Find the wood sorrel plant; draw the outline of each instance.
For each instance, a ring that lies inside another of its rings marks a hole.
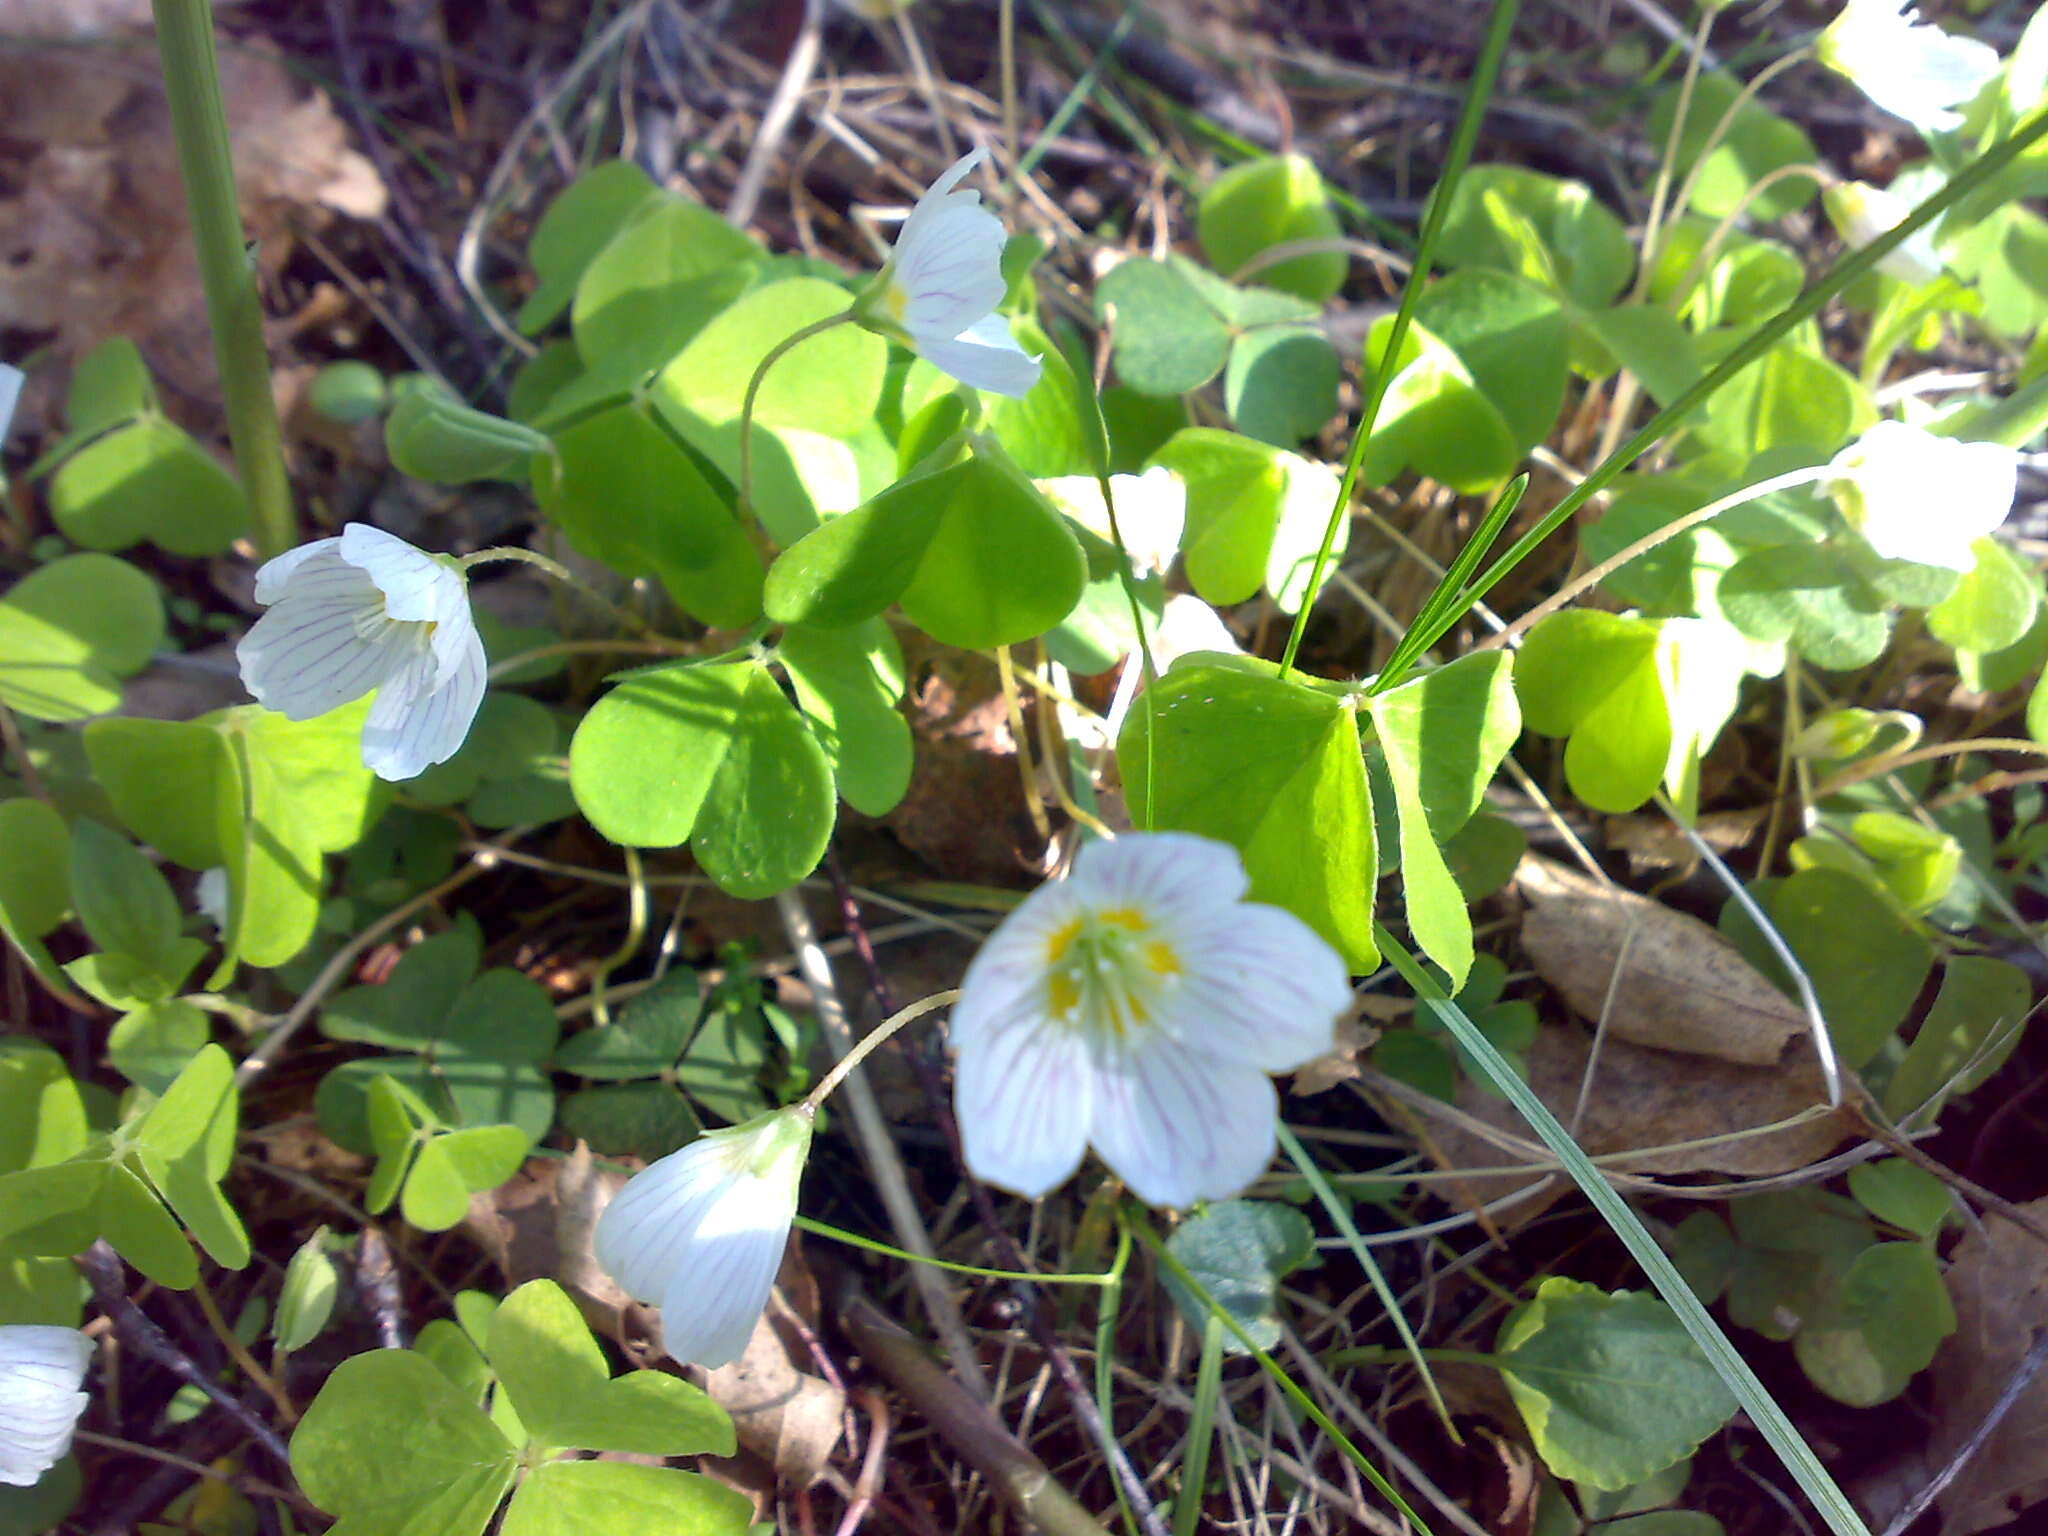
[[[1887,1116],[1931,1118],[2011,1051],[2025,975],[1981,954],[1945,958],[1934,1011],[1908,1041],[1907,1012],[1956,934],[2020,890],[2040,850],[2021,830],[1993,870],[1989,822],[1909,815],[1873,792],[1922,760],[1918,717],[1840,706],[1830,689],[1911,641],[1986,696],[2025,690],[2026,750],[2048,740],[2048,614],[2039,573],[2001,536],[2021,447],[2048,421],[2048,390],[2029,361],[2012,393],[1929,402],[1882,388],[1896,357],[1944,334],[2033,358],[2048,296],[2021,252],[2048,237],[2029,209],[2048,24],[2035,20],[2012,57],[1857,0],[1817,40],[1817,58],[1926,134],[1927,153],[1882,189],[1837,185],[1803,134],[1742,82],[1690,64],[1650,110],[1666,159],[1638,233],[1579,183],[1469,158],[1515,8],[1501,3],[1399,307],[1342,357],[1317,322],[1350,283],[1338,201],[1306,158],[1248,157],[1198,196],[1192,247],[1110,264],[1092,293],[1101,353],[1038,296],[1037,257],[967,185],[993,163],[976,147],[918,197],[879,272],[791,258],[621,160],[588,168],[534,227],[517,331],[535,344],[499,414],[421,378],[388,389],[390,460],[422,481],[523,486],[548,537],[643,592],[606,633],[510,637],[471,610],[473,568],[534,550],[428,553],[366,524],[295,538],[233,201],[203,5],[160,0],[158,12],[241,474],[234,479],[162,412],[139,352],[115,342],[79,363],[61,440],[31,472],[71,544],[0,597],[0,690],[12,773],[0,799],[0,932],[52,998],[112,1023],[95,1045],[131,1092],[92,1106],[54,1051],[0,1041],[0,1254],[37,1282],[0,1294],[0,1331],[79,1322],[63,1263],[98,1242],[173,1290],[251,1261],[248,1229],[225,1193],[247,1085],[311,1022],[331,1041],[382,1049],[327,1073],[314,1104],[325,1135],[374,1162],[361,1203],[442,1230],[550,1140],[652,1161],[596,1225],[596,1255],[636,1298],[662,1304],[670,1353],[715,1366],[743,1352],[775,1277],[827,1082],[805,1094],[803,1028],[760,998],[659,982],[613,1018],[609,971],[642,948],[651,851],[688,847],[700,874],[737,898],[779,896],[816,871],[844,804],[875,818],[903,801],[914,767],[901,632],[1000,659],[1031,643],[1061,855],[1110,830],[1097,791],[1114,781],[1137,832],[1086,847],[981,949],[958,1000],[958,1103],[969,1170],[1034,1199],[1070,1179],[1091,1144],[1138,1198],[1198,1210],[1166,1236],[1124,1211],[1121,1242],[1154,1252],[1203,1345],[1191,1445],[1207,1446],[1226,1352],[1250,1353],[1397,1505],[1381,1474],[1277,1362],[1288,1277],[1316,1251],[1305,1214],[1241,1195],[1284,1145],[1340,1237],[1392,1303],[1345,1200],[1284,1126],[1270,1078],[1327,1050],[1350,977],[1393,965],[1427,1015],[1379,1069],[1429,1093],[1469,1075],[1508,1097],[1617,1232],[1661,1298],[1548,1278],[1488,1353],[1553,1474],[1615,1492],[1669,1472],[1742,1406],[1833,1530],[1860,1521],[1709,1313],[1703,1262],[1674,1265],[1510,1061],[1534,1032],[1475,943],[1470,904],[1503,882],[1521,846],[1484,800],[1524,734],[1560,740],[1557,781],[1594,812],[1663,804],[1691,824],[1728,722],[1780,693],[1805,822],[1722,924],[1767,969],[1807,971],[1821,1056]],[[271,1473],[355,1529],[511,1531],[745,1528],[733,1495],[679,1470],[563,1458],[576,1449],[674,1457],[731,1450],[724,1413],[672,1375],[612,1372],[565,1294],[538,1281],[333,1370]],[[1860,1407],[1901,1393],[1949,1327],[1927,1188],[1885,1163],[1807,1290],[1730,1289],[1731,1320],[1787,1339],[1821,1390]],[[629,934],[565,1044],[556,1002],[458,920],[376,985],[336,991],[357,955],[573,816],[625,850]],[[247,530],[265,555],[239,663],[256,702],[173,723],[118,714],[121,684],[167,642],[162,592],[121,550],[216,556]],[[1364,491],[1431,483],[1474,530],[1380,666],[1308,643]],[[1586,576],[1452,656],[1444,652],[1505,578],[1576,515]],[[72,1393],[46,1384],[0,1472],[38,1480],[64,1448]],[[281,1353],[320,1335],[324,1253],[301,1249],[279,1302]],[[1781,238],[1824,185],[1849,252],[1821,273]],[[1727,1232],[1694,1223],[1678,1259],[1716,1242],[1771,1256],[1773,1211],[1738,1203]],[[1573,483],[1490,565],[1539,457]],[[1244,650],[1216,611],[1258,601],[1293,619],[1285,642]],[[621,662],[594,701],[544,670],[573,653]],[[1366,403],[1339,465],[1325,461],[1349,373]],[[235,1360],[289,1425],[298,1407],[237,1339]],[[1862,341],[1846,367],[1811,322],[1830,304]],[[1112,1345],[1122,1260],[1093,1283]],[[1406,940],[1387,929],[1377,881],[1396,873]],[[1123,668],[1101,716],[1073,682]],[[204,925],[179,869],[226,893]],[[1174,1524],[1201,1517],[1201,1450]],[[556,1113],[555,1072],[596,1081]],[[1569,427],[1607,407],[1602,452]],[[1575,1385],[1598,1359],[1609,1397]]]

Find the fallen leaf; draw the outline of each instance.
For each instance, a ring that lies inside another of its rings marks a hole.
[[[1605,886],[1558,863],[1529,856],[1519,866],[1515,880],[1532,904],[1523,924],[1522,941],[1539,974],[1585,1019],[1605,1020],[1609,1038],[1747,1065],[1777,1064],[1789,1040],[1808,1033],[1803,1011],[1752,967],[1732,945],[1702,921],[1624,889]]]
[[[166,384],[169,399],[214,397],[213,357],[169,118],[152,41],[120,35],[94,38],[89,44],[0,51],[0,241],[0,326],[52,338],[59,356],[72,359],[113,334],[132,337]],[[347,146],[345,129],[324,92],[307,92],[267,42],[246,36],[221,51],[222,82],[245,223],[260,277],[273,277],[291,256],[298,223],[320,224],[337,213],[362,219],[381,216],[386,192],[369,161]],[[99,0],[57,36],[69,39],[128,17],[133,7]],[[28,35],[13,23],[19,15],[31,29],[50,6],[0,0],[0,36]]]
[[[1934,1362],[1930,1464],[1943,1467],[1970,1438],[2019,1368],[2037,1329],[2048,1325],[2048,1245],[2008,1221],[1990,1219],[1959,1242],[1946,1275],[1959,1325]],[[2037,1374],[1940,1498],[1944,1536],[1960,1536],[2010,1524],[2023,1510],[2048,1499],[2048,1370]],[[2038,1222],[2048,1222],[2048,1198],[2019,1207]]]
[[[1782,1121],[1826,1100],[1819,1067],[1804,1055],[1783,1066],[1754,1068],[1608,1039],[1603,1046],[1575,1138],[1588,1155],[1604,1156],[1717,1138]],[[1701,1146],[1642,1152],[1607,1165],[1625,1171],[1656,1175],[1713,1171],[1758,1177],[1802,1168],[1826,1155],[1855,1132],[1851,1116],[1837,1111],[1789,1127]],[[1559,1119],[1570,1126],[1592,1048],[1591,1036],[1574,1024],[1546,1023],[1524,1055],[1530,1086]],[[1428,1141],[1447,1169],[1497,1168],[1518,1163],[1524,1157],[1448,1117],[1427,1120],[1435,1101],[1419,1092],[1401,1097],[1424,1115]],[[1535,1135],[1508,1102],[1467,1079],[1460,1083],[1455,1107],[1471,1118],[1530,1143]],[[1478,1204],[1527,1186],[1534,1174],[1479,1175],[1458,1184],[1463,1198]],[[1559,1173],[1549,1193],[1512,1206],[1498,1218],[1504,1226],[1521,1225],[1571,1189],[1568,1178]]]
[[[1297,1095],[1314,1095],[1361,1076],[1359,1056],[1380,1038],[1381,1031],[1355,1017],[1348,1016],[1338,1019],[1335,1028],[1335,1042],[1332,1051],[1309,1062],[1294,1073],[1290,1090]]]
[[[1607,818],[1604,829],[1607,846],[1628,854],[1631,871],[1674,870],[1689,872],[1702,862],[1698,850],[1683,828],[1664,815],[1632,814]],[[1727,853],[1748,843],[1767,813],[1762,808],[1744,811],[1704,813],[1692,828],[1717,855]]]

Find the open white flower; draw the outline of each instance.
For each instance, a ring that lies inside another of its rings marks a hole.
[[[1878,107],[1908,121],[1924,133],[1954,129],[1962,124],[1962,114],[1953,109],[1972,101],[2002,66],[1997,51],[1981,41],[1953,35],[1922,21],[1907,0],[1849,0],[1840,14],[1820,35],[1815,48],[1820,61],[1851,79]]]
[[[767,1302],[796,1212],[798,1185],[812,1135],[813,1111],[802,1105],[765,1115],[738,1127],[708,1133],[633,1176],[602,1214],[593,1243],[599,1264],[635,1299],[661,1308],[664,1347],[677,1361],[717,1368],[740,1357]]]
[[[1999,526],[2009,514],[2016,494],[2018,455],[1997,443],[1963,441],[1930,433],[1897,420],[1880,421],[1832,460],[1824,487],[1846,519],[1882,557],[1967,572],[1975,567],[1974,542]]]
[[[41,1325],[0,1325],[0,1485],[33,1486],[70,1448],[75,1426],[89,1399],[80,1388],[95,1349],[91,1338],[75,1328]]]
[[[1013,339],[1007,320],[995,312],[1007,289],[1000,267],[1006,236],[1000,220],[981,206],[979,192],[958,189],[961,181],[988,157],[985,149],[975,149],[944,172],[916,204],[899,231],[891,257],[870,297],[862,301],[863,319],[878,320],[945,373],[973,387],[1015,397],[1027,394],[1039,378],[1042,365]]]
[[[969,1166],[979,1177],[1034,1199],[1071,1176],[1089,1144],[1142,1199],[1168,1207],[1235,1195],[1260,1174],[1274,1154],[1277,1096],[1268,1074],[1290,1070],[1332,1050],[1335,1020],[1351,997],[1345,963],[1306,923],[1279,908],[1243,901],[1249,882],[1235,849],[1210,839],[1179,833],[1139,833],[1084,847],[1069,878],[1034,891],[992,934],[968,969],[951,1023],[959,1061],[955,1106]]]
[[[260,703],[295,720],[312,719],[377,689],[363,734],[363,762],[382,778],[403,781],[452,756],[464,741],[485,693],[486,658],[469,604],[465,574],[455,561],[430,555],[372,526],[351,522],[340,536],[306,544],[268,562],[257,573],[254,598],[270,608],[236,648],[244,685]]]
[[[1832,223],[1845,242],[1858,250],[1891,231],[1912,212],[1912,205],[1892,192],[1861,182],[1846,182],[1830,186],[1823,191],[1823,203]],[[1877,270],[1905,282],[1920,286],[1940,278],[1945,266],[1934,244],[1932,224],[1922,227],[1877,262]]]

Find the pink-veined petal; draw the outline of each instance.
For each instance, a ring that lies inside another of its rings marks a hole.
[[[1039,1198],[1069,1177],[1078,1166],[1088,1139],[1093,1076],[1084,1042],[1076,1032],[1053,1025],[1036,1012],[1021,1008],[989,1021],[977,1040],[960,1048],[954,1104],[967,1166],[977,1177],[1029,1198]]]
[[[760,1222],[713,1233],[707,1226],[699,1230],[686,1263],[678,1267],[661,1301],[663,1346],[673,1359],[714,1369],[740,1358],[767,1304],[787,1245],[790,1221],[786,1214],[779,1224]]]
[[[253,595],[257,603],[267,606],[276,602],[283,596],[292,578],[307,562],[326,557],[339,563],[339,538],[328,538],[301,545],[267,561],[256,573]]]
[[[949,1029],[954,1046],[964,1054],[1000,1023],[1021,1009],[1039,1009],[1045,997],[1049,946],[1054,935],[1080,913],[1080,902],[1070,880],[1041,885],[1002,921],[979,948],[962,981],[960,998],[951,1011]]]
[[[1248,902],[1231,908],[1204,925],[1175,931],[1172,940],[1185,971],[1170,1023],[1181,1042],[1194,1051],[1248,1064],[1268,1073],[1290,1071],[1334,1049],[1334,1022],[1352,999],[1346,964],[1332,947],[1299,918],[1277,907]]]
[[[89,1337],[77,1329],[43,1325],[0,1325],[0,1484],[31,1487],[69,1450],[76,1424],[89,1400],[80,1388],[95,1347]]]
[[[1124,835],[1111,842],[1090,842],[1078,854],[1071,881],[1084,900],[1097,909],[1130,907],[1152,920],[1170,920],[1177,926],[1200,922],[1211,914],[1231,916],[1250,885],[1237,850],[1218,840],[1187,833],[1160,832]]]
[[[1277,1096],[1270,1079],[1255,1067],[1189,1052],[1161,1035],[1100,1055],[1096,1063],[1090,1139],[1106,1163],[1147,1203],[1180,1208],[1202,1199],[1221,1200],[1243,1191],[1270,1163],[1276,1144]]]
[[[303,601],[290,596],[261,617],[235,649],[243,681],[254,699],[293,720],[314,719],[375,689],[405,665],[412,644],[405,628],[377,618],[359,603],[348,601]]]
[[[431,648],[419,642],[413,658],[383,685],[366,719],[362,741],[364,763],[388,781],[404,781],[453,756],[462,747],[484,695],[486,671],[480,638],[476,641],[447,683],[438,683],[439,667]]]
[[[990,314],[1003,298],[1007,288],[999,266],[1007,237],[999,219],[978,205],[960,202],[934,212],[913,238],[898,247],[894,280],[905,299],[901,322],[917,342],[952,339]]]
[[[410,623],[442,620],[449,584],[461,589],[462,576],[410,544],[367,523],[347,523],[340,540],[341,557],[364,571],[382,593],[387,616]]]
[[[964,155],[938,177],[918,200],[899,229],[895,247],[900,252],[906,243],[930,218],[935,211],[946,205],[955,188],[974,170],[988,159],[987,148],[977,147]],[[965,196],[978,203],[980,194],[971,192]]]
[[[920,340],[917,349],[922,356],[953,378],[969,386],[1015,398],[1028,394],[1038,381],[1043,367],[1039,360],[1024,351],[1011,335],[1006,319],[998,315],[989,315],[950,340]]]

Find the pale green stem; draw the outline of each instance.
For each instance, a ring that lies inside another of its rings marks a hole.
[[[215,350],[230,438],[253,524],[254,539],[263,556],[274,557],[293,547],[299,537],[283,460],[282,438],[273,396],[260,300],[241,220],[208,0],[153,0],[159,50]]]
[[[526,563],[539,569],[563,586],[609,613],[623,625],[643,635],[652,636],[655,632],[646,620],[617,603],[585,582],[559,562],[535,551],[515,546],[493,546],[460,558],[459,563],[464,573],[483,564],[503,562]]]
[[[743,521],[753,515],[753,420],[758,393],[771,367],[799,344],[839,325],[857,321],[858,300],[856,306],[812,322],[784,338],[768,351],[751,376],[744,394],[739,420],[739,513]]]
[[[929,996],[900,1010],[852,1046],[810,1092],[802,1103],[803,1108],[813,1113],[865,1058],[902,1028],[929,1013],[956,1002],[961,995],[958,990],[947,990]]]

